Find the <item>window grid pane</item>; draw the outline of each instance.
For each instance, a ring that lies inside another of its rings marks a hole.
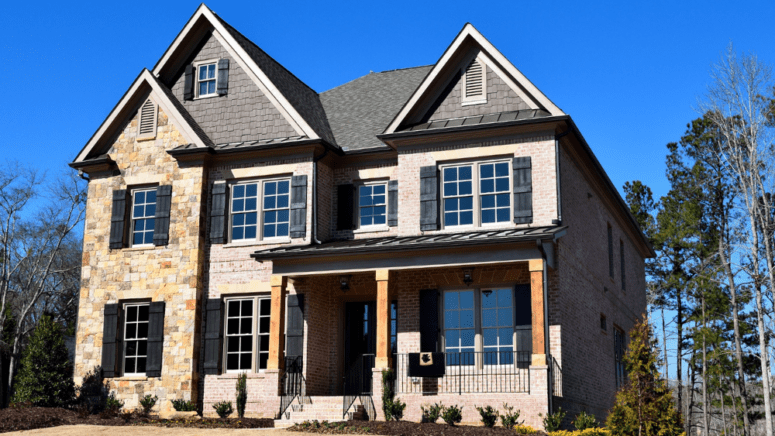
[[[253,299],[247,299],[245,300],[231,300],[227,302],[226,333],[226,348],[227,371],[246,371],[251,369],[251,365],[253,353]]]
[[[472,165],[466,166],[450,167],[444,168],[443,175],[443,184],[442,189],[444,201],[444,226],[473,225],[473,184]]]
[[[485,290],[481,291],[481,306],[484,364],[490,365],[501,364],[513,364],[514,341],[513,336],[514,328],[513,305],[513,293],[511,288]]]
[[[257,230],[258,198],[258,183],[234,185],[232,189],[231,212],[232,240],[239,240],[256,239]]]
[[[359,214],[361,227],[373,225],[384,225],[386,222],[386,184],[359,186]]]
[[[269,342],[270,310],[271,300],[268,298],[258,299],[259,310],[257,314],[258,318],[257,334],[258,338],[258,344],[257,348],[258,356],[258,362],[257,369],[261,370],[267,368],[268,357],[269,353]]]
[[[124,342],[125,346],[124,355],[124,374],[144,374],[146,371],[147,349],[147,342],[149,318],[149,307],[146,303],[142,305],[126,305],[124,315]]]
[[[214,64],[200,65],[198,68],[197,80],[199,85],[198,92],[199,90],[199,96],[203,96],[215,94],[216,90],[216,80],[215,75],[216,65]]]
[[[281,237],[285,237],[289,235],[290,199],[290,180],[282,180],[278,181],[264,182],[263,203],[263,238]]]
[[[446,291],[444,295],[444,320],[445,342],[445,353],[452,353],[447,355],[447,365],[473,365],[475,361],[474,357],[475,345],[474,300],[474,291]]]
[[[144,245],[153,243],[153,236],[155,223],[156,193],[155,189],[151,190],[135,191],[133,195],[132,216],[132,245]]]
[[[481,199],[481,220],[482,224],[486,224],[510,221],[510,190],[509,165],[505,162],[499,162],[495,163],[480,164],[480,180],[479,180]]]

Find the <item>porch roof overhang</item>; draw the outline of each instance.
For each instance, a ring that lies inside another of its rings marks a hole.
[[[515,229],[398,237],[388,237],[333,241],[317,245],[291,246],[253,252],[250,256],[258,261],[273,261],[273,274],[290,275],[318,274],[365,271],[379,269],[409,269],[512,262],[543,258],[550,267],[554,267],[554,253],[553,242],[565,234],[568,226],[553,226],[522,229]]]

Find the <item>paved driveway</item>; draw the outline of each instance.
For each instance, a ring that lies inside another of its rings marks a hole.
[[[288,436],[292,435],[299,436],[299,432],[290,432],[279,429],[209,429],[152,427],[148,426],[107,426],[74,425],[7,433],[2,436],[11,435],[19,435],[30,436],[34,435],[59,436],[90,436],[94,435],[107,436],[139,436],[143,435],[166,436],[245,436],[251,435],[260,436]]]

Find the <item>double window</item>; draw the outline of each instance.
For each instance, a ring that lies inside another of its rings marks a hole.
[[[269,351],[270,302],[269,297],[249,297],[241,298],[226,299],[225,304],[226,308],[225,327],[225,366],[227,372],[259,371],[266,369]]]
[[[383,226],[387,224],[387,183],[364,184],[358,187],[358,219],[360,229],[372,226]]]
[[[123,371],[124,375],[146,375],[146,369],[149,321],[149,303],[133,303],[124,305],[124,313],[123,338],[124,348]]]
[[[217,62],[216,61],[200,64],[196,66],[196,83],[197,97],[203,97],[216,95],[216,80]]]
[[[285,238],[289,237],[290,217],[290,179],[279,179],[273,180],[257,181],[233,184],[231,188],[230,227],[231,241],[236,241],[279,238]]]
[[[152,245],[155,225],[156,203],[156,187],[149,189],[137,189],[132,192],[131,236],[132,246]]]
[[[510,162],[502,161],[469,164],[442,166],[443,223],[445,228],[461,226],[484,226],[510,222],[511,213],[511,169]]]

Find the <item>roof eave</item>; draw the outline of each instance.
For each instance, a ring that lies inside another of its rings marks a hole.
[[[376,136],[384,141],[399,139],[428,136],[441,134],[454,133],[477,131],[524,125],[536,124],[536,125],[569,120],[571,118],[567,115],[562,115],[558,116],[552,116],[503,122],[498,122],[481,124],[467,125],[434,129],[429,129],[414,131],[404,131],[386,134],[380,134]]]

